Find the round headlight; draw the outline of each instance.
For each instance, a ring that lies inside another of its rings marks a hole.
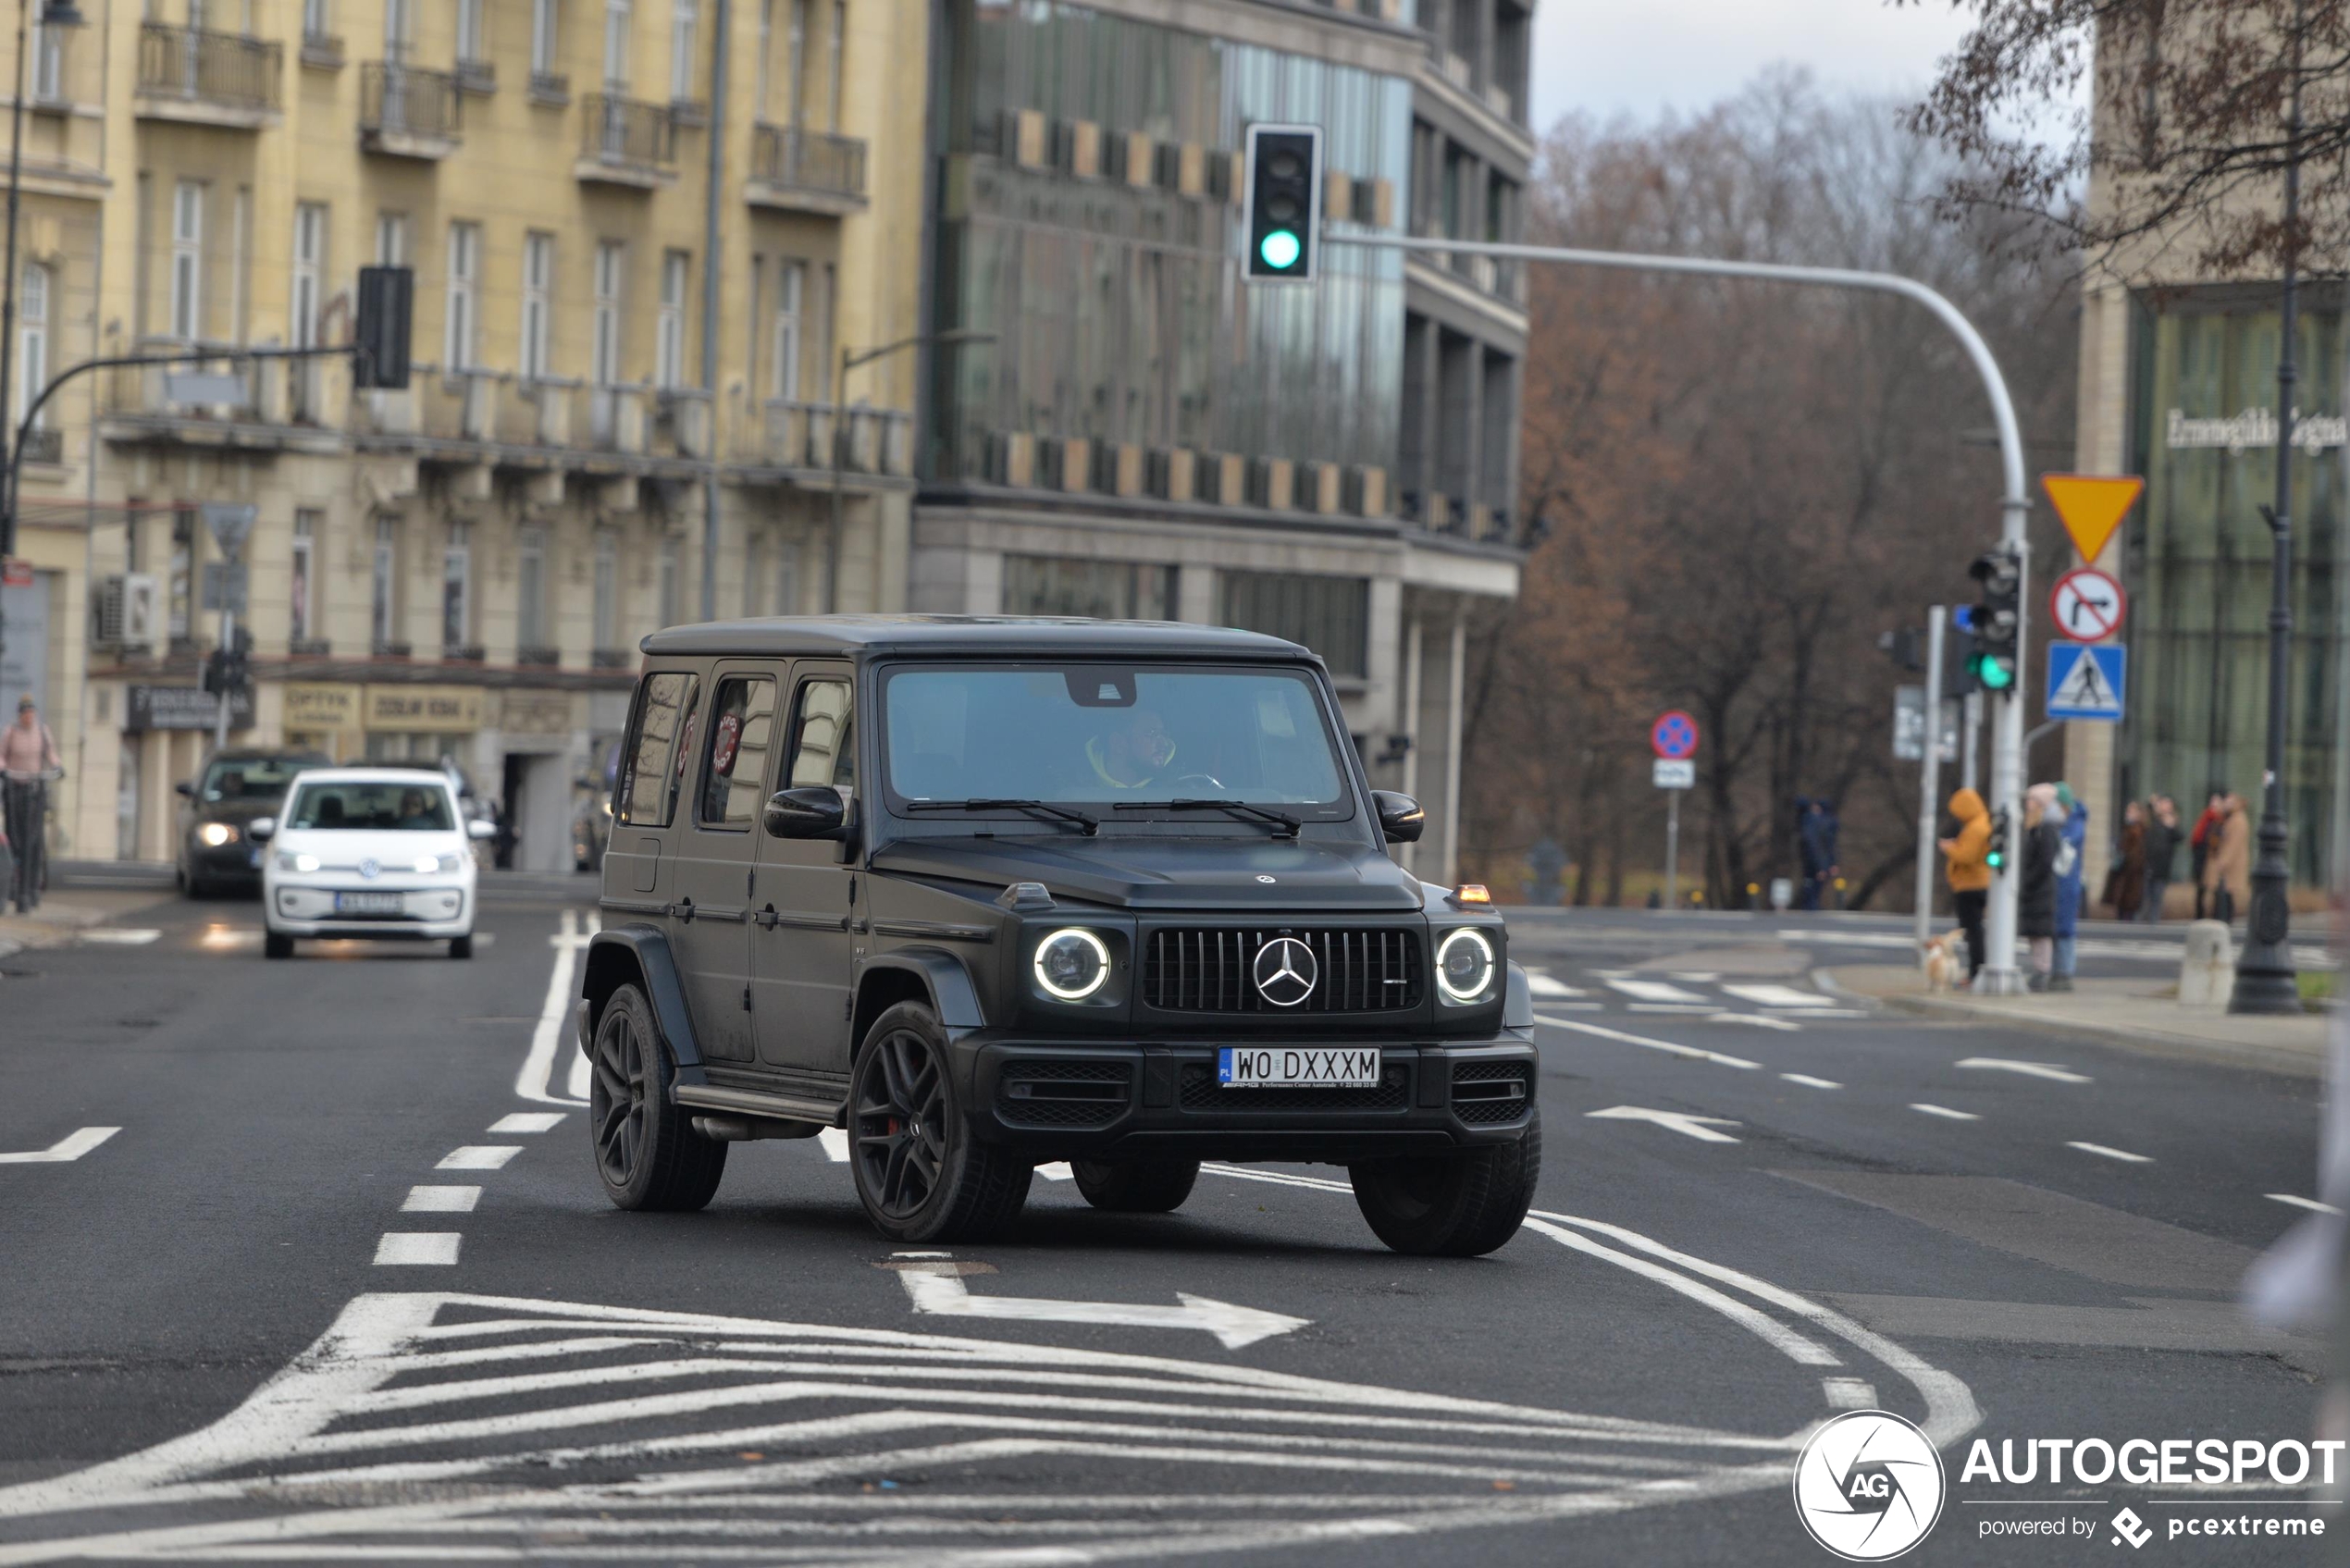
[[[1468,928],[1455,930],[1441,941],[1437,955],[1437,972],[1440,986],[1448,1001],[1466,1003],[1482,996],[1490,983],[1496,965],[1491,945],[1480,932]]]
[[[1071,927],[1050,933],[1037,946],[1033,969],[1038,983],[1050,994],[1063,1000],[1079,1001],[1097,992],[1107,981],[1110,958],[1103,941],[1090,931]]]
[[[236,830],[228,824],[217,822],[210,822],[203,825],[198,831],[198,836],[204,845],[213,847],[218,847],[232,842],[237,837]]]

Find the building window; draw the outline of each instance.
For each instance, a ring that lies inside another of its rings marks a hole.
[[[371,641],[374,648],[380,650],[392,645],[396,639],[397,525],[393,518],[380,517],[376,520],[371,567]]]
[[[47,384],[51,276],[48,267],[36,264],[25,267],[20,292],[19,353],[20,366],[17,410],[29,410]],[[37,412],[29,422],[36,428],[46,425],[46,409]]]
[[[664,254],[657,323],[657,384],[664,389],[676,389],[684,384],[685,315],[690,262],[687,253],[673,251]]]
[[[619,241],[600,241],[595,256],[592,353],[592,380],[596,386],[611,386],[621,378],[621,308],[625,265],[625,245]]]
[[[463,521],[450,523],[448,540],[444,549],[441,591],[441,640],[445,650],[465,647],[469,641],[471,582],[470,525]]]
[[[456,20],[456,57],[460,64],[475,64],[486,61],[488,57],[484,34],[484,17],[485,0],[458,0]]]
[[[480,238],[478,224],[461,221],[451,225],[449,236],[445,358],[445,368],[452,372],[466,370],[475,364],[476,334],[476,293]]]
[[[776,303],[773,327],[773,395],[778,400],[798,401],[800,391],[801,307],[806,270],[805,263],[794,261],[781,264],[778,269]]]
[[[618,596],[619,590],[619,543],[617,532],[610,527],[598,530],[595,544],[593,595],[593,647],[600,650],[617,648],[620,640]]]
[[[847,6],[846,0],[833,0],[832,25],[828,41],[828,80],[827,98],[829,129],[837,133],[841,126],[841,104]]]
[[[31,24],[30,55],[32,64],[31,95],[36,102],[55,103],[62,98],[62,56],[67,36],[66,28],[47,26],[38,21],[37,17]]]
[[[1005,614],[1070,616],[1101,619],[1173,620],[1176,602],[1176,570],[1173,566],[1068,558],[1006,555],[1002,569],[1002,610]]]
[[[672,48],[670,94],[673,102],[686,102],[692,100],[695,73],[695,52],[698,23],[698,0],[674,0],[671,43]]]
[[[522,649],[543,649],[552,645],[548,612],[548,530],[544,525],[531,525],[519,530],[517,574],[517,643]]]
[[[402,213],[386,211],[379,213],[376,228],[375,263],[380,266],[402,266],[407,265],[408,250],[408,216]]]
[[[801,584],[802,547],[798,539],[784,539],[779,542],[773,589],[775,596],[772,612],[780,615],[796,615],[801,612]]]
[[[384,23],[384,41],[386,60],[396,63],[404,61],[407,57],[409,43],[413,34],[411,9],[412,0],[385,0]]]
[[[204,327],[202,306],[204,186],[200,182],[181,179],[173,187],[172,245],[169,279],[169,318],[171,337],[191,342],[198,338]]]
[[[531,232],[525,241],[520,355],[522,375],[526,380],[543,379],[550,372],[549,342],[550,324],[554,241],[551,235]]]
[[[804,90],[805,49],[810,0],[791,0],[787,37],[787,83],[790,94],[789,115],[791,123],[797,127],[804,122]]]
[[[1361,678],[1366,673],[1369,585],[1366,579],[1290,574],[1228,572],[1222,574],[1220,624],[1278,636],[1305,646],[1323,658],[1334,676]]]
[[[536,77],[554,74],[558,52],[559,0],[532,0],[531,69]]]
[[[292,270],[291,328],[295,348],[317,346],[328,216],[325,204],[306,203],[296,205]]]
[[[303,35],[306,40],[324,40],[331,36],[329,0],[303,0]]]
[[[615,90],[624,90],[627,84],[628,43],[633,19],[631,0],[605,0],[605,18],[603,60],[604,80],[607,86]]]
[[[770,95],[774,0],[761,0],[758,26],[758,38],[753,104],[755,120],[766,121]]]
[[[314,510],[300,510],[295,513],[289,583],[289,636],[291,643],[301,644],[315,636],[315,555],[321,513]]]
[[[664,627],[678,624],[684,620],[682,551],[681,542],[675,536],[662,538],[660,550],[657,581],[658,608],[661,624]]]

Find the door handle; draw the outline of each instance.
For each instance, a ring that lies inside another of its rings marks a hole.
[[[773,906],[771,902],[751,917],[757,925],[764,929],[773,929],[781,923]]]
[[[672,906],[672,914],[677,919],[686,923],[690,923],[694,917],[695,909],[693,901],[688,897]]]

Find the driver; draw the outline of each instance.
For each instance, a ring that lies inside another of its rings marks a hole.
[[[433,815],[423,790],[410,789],[403,792],[400,804],[400,818],[402,827],[421,828],[428,825],[428,819]]]
[[[1086,741],[1085,754],[1097,781],[1114,790],[1144,789],[1168,772],[1176,753],[1176,745],[1157,712],[1139,707],[1129,711],[1118,724]]]

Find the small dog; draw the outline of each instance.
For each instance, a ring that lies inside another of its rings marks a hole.
[[[1963,932],[1956,929],[1921,945],[1920,962],[1930,992],[1940,992],[1964,988],[1968,974],[1968,951]]]

